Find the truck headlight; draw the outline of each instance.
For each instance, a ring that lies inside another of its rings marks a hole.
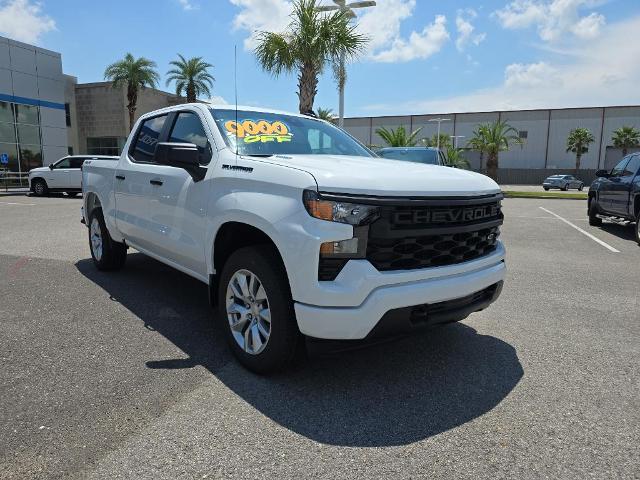
[[[316,192],[311,190],[305,190],[303,194],[303,201],[306,209],[312,217],[324,220],[348,224],[355,226],[365,225],[370,223],[378,217],[379,211],[378,207],[351,203],[325,200]]]

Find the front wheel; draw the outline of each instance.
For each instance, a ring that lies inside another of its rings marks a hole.
[[[41,197],[46,196],[48,193],[48,187],[45,181],[41,179],[37,179],[33,181],[33,183],[32,190],[36,196]]]
[[[561,189],[564,191],[568,191],[569,189],[569,185],[567,184]]]
[[[589,225],[594,226],[601,226],[602,224],[602,219],[597,216],[598,211],[595,198],[594,200],[593,198],[589,203],[588,213],[589,221]]]
[[[301,335],[298,330],[287,275],[280,259],[273,247],[262,245],[242,248],[232,254],[223,267],[219,284],[218,315],[233,354],[249,370],[262,374],[280,370],[290,365],[293,361],[299,345]]]
[[[101,208],[96,208],[91,213],[89,221],[89,242],[91,254],[94,264],[98,270],[106,271],[119,270],[124,266],[126,259],[126,247],[123,243],[115,242],[110,236],[105,223]]]

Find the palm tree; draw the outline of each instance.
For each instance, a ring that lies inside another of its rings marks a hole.
[[[522,144],[522,140],[519,137],[518,131],[507,123],[500,120],[490,123],[482,124],[473,132],[473,136],[468,143],[469,147],[483,154],[487,154],[487,175],[497,181],[497,171],[499,167],[499,152],[509,150],[513,144]]]
[[[215,78],[207,71],[214,66],[202,60],[202,57],[194,57],[186,60],[181,54],[178,54],[179,60],[170,61],[170,65],[175,67],[167,72],[168,77],[166,83],[167,87],[170,83],[175,81],[176,94],[181,95],[185,91],[187,104],[196,102],[198,96],[204,95],[210,97],[211,95],[210,88],[212,88]]]
[[[284,33],[263,32],[259,34],[255,55],[263,69],[276,76],[284,72],[298,71],[298,93],[300,114],[312,111],[317,90],[318,78],[327,64],[336,65],[342,55],[346,60],[355,59],[363,50],[369,39],[355,31],[355,26],[350,25],[348,13],[340,10],[329,15],[319,12],[316,7],[316,0],[296,0],[293,4],[292,20]]]
[[[478,151],[480,155],[480,171],[483,167],[483,161],[486,148],[486,143],[484,139],[488,136],[488,128],[486,124],[481,124],[473,132],[473,137],[467,142],[467,147],[475,151]]]
[[[639,130],[632,126],[624,126],[614,130],[612,138],[613,144],[615,148],[622,149],[623,156],[626,156],[629,148],[639,147],[640,141],[640,130]]]
[[[317,118],[331,122],[335,121],[335,116],[333,113],[332,109],[328,108],[329,109],[320,108],[320,106],[317,110]]]
[[[376,133],[381,137],[388,146],[393,147],[411,147],[416,146],[417,142],[416,137],[422,129],[421,128],[407,135],[407,132],[403,126],[399,126],[396,130],[392,129],[388,130],[384,127],[376,129]]]
[[[438,147],[438,144],[441,150],[446,151],[452,147],[451,143],[451,139],[449,135],[441,132],[439,136],[440,138],[438,143],[438,134],[436,133],[430,138],[426,138],[422,140],[424,146],[429,147]]]
[[[464,156],[464,150],[462,149],[449,148],[446,155],[447,165],[466,170],[470,169],[470,164],[468,160]]]
[[[580,167],[581,158],[589,149],[589,145],[595,141],[594,135],[586,128],[576,128],[571,131],[567,139],[567,152],[574,152],[576,155],[575,171],[577,172]]]
[[[155,69],[156,63],[143,57],[136,59],[128,52],[123,59],[110,65],[105,69],[104,76],[105,80],[111,81],[113,88],[120,88],[126,86],[128,104],[127,108],[129,112],[129,123],[130,131],[133,127],[135,114],[139,90],[148,87],[155,88],[160,78]]]

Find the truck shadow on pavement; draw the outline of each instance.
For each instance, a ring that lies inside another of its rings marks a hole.
[[[635,235],[634,230],[635,224],[622,224],[606,221],[605,220],[599,228],[606,232],[616,236],[622,239],[631,241],[635,243]]]
[[[108,292],[113,300],[120,303],[142,320],[141,328],[154,329],[187,354],[189,359],[149,359],[148,368],[179,369],[202,365],[239,396],[263,414],[285,428],[318,442],[333,445],[364,447],[403,445],[419,441],[462,425],[492,410],[512,391],[524,374],[514,347],[495,337],[479,334],[471,327],[459,323],[395,341],[353,351],[312,356],[293,369],[277,375],[261,377],[244,370],[231,357],[221,330],[215,323],[207,301],[207,290],[204,284],[140,254],[130,254],[123,272],[106,274],[95,269],[90,259],[80,261],[75,265],[82,274]]]

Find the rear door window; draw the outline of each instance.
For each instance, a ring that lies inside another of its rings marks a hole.
[[[168,115],[159,116],[147,119],[142,123],[138,131],[135,139],[131,146],[129,153],[133,160],[137,162],[150,163],[154,162],[155,150]]]
[[[168,141],[175,143],[191,143],[197,146],[199,154],[199,164],[204,165],[209,163],[211,159],[211,150],[209,142],[202,123],[198,115],[193,112],[180,112],[177,116]]]
[[[81,168],[85,160],[84,156],[80,158],[71,158],[70,161],[70,168],[74,168],[78,169]]]

